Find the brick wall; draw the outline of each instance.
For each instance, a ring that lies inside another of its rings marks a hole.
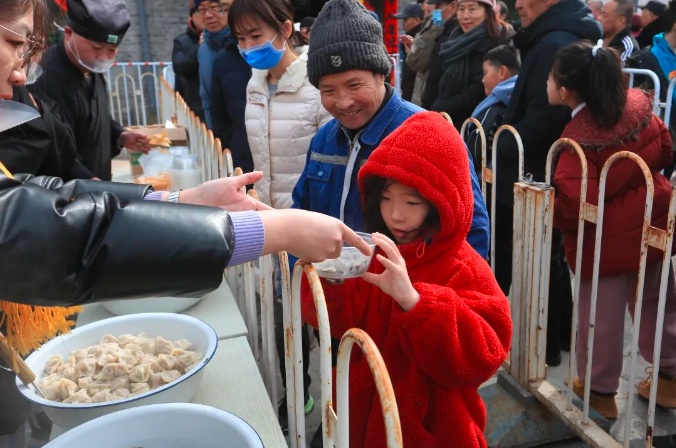
[[[187,0],[145,0],[145,5],[150,44],[150,61],[171,61],[171,56],[174,37],[185,31],[188,13]],[[131,26],[121,45],[117,60],[121,62],[142,60],[142,51],[137,0],[126,0],[131,19]]]

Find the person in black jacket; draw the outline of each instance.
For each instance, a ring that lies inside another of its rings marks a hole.
[[[403,11],[392,16],[399,20],[403,20],[402,26],[405,34],[401,36],[400,43],[402,58],[401,91],[402,98],[408,101],[412,100],[415,84],[417,72],[409,67],[405,62],[407,53],[414,38],[421,29],[424,16],[422,7],[416,3],[411,3],[405,7]]]
[[[544,181],[546,160],[550,146],[559,138],[563,129],[570,119],[570,111],[564,107],[549,105],[546,85],[554,55],[558,50],[571,43],[585,38],[594,42],[601,38],[600,24],[592,18],[590,9],[581,0],[561,0],[554,2],[536,0],[532,2],[517,1],[516,5],[523,27],[514,37],[514,43],[520,51],[522,62],[520,73],[505,114],[505,124],[513,125],[520,134],[524,147],[524,172],[532,174],[534,181]],[[509,291],[512,277],[513,186],[518,176],[518,155],[516,141],[509,134],[500,136],[497,157],[497,205],[494,213],[495,229],[496,277],[503,291]],[[561,362],[560,342],[571,339],[566,327],[568,323],[559,321],[563,314],[570,315],[561,309],[569,303],[564,295],[569,295],[570,281],[565,279],[569,274],[564,262],[560,233],[555,231],[552,243],[552,264],[550,268],[549,307],[547,362],[553,366]]]
[[[666,23],[662,18],[666,9],[666,5],[654,0],[650,0],[642,9],[641,20],[641,25],[642,29],[636,39],[641,49],[652,45],[654,36],[668,30]]]
[[[204,112],[199,92],[200,86],[198,57],[197,54],[199,46],[201,33],[204,28],[204,19],[197,9],[194,5],[194,1],[191,0],[190,15],[186,32],[179,35],[174,39],[172,57],[172,64],[176,77],[175,89],[186,102],[189,108],[204,122]]]
[[[483,71],[483,57],[491,49],[510,40],[507,29],[498,19],[495,7],[495,0],[457,0],[457,18],[459,25],[451,34],[448,40],[441,44],[439,53],[442,69],[437,96],[429,109],[448,113],[457,129],[460,129],[464,121],[471,116],[473,109],[485,98],[484,87],[482,83]]]
[[[423,108],[430,110],[438,95],[439,82],[440,82],[443,72],[441,61],[439,57],[440,46],[448,40],[454,30],[459,26],[456,17],[457,5],[455,0],[428,0],[427,4],[435,6],[435,10],[441,10],[441,23],[437,22],[433,15],[433,22],[438,26],[443,24],[443,30],[436,40],[434,46],[431,57],[427,78],[421,99]]]
[[[631,23],[634,12],[634,5],[632,0],[608,0],[601,9],[599,20],[603,28],[604,38],[604,46],[616,49],[620,55],[623,64],[629,56],[640,50],[639,44],[634,37],[631,31]]]
[[[235,167],[240,167],[244,172],[253,171],[253,160],[249,146],[245,122],[245,112],[247,101],[246,90],[251,74],[251,67],[241,56],[237,47],[237,38],[232,34],[227,40],[224,48],[219,51],[214,61],[212,81],[211,103],[212,129],[215,137],[220,139],[223,148],[230,149]]]

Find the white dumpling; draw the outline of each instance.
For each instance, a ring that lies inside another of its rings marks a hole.
[[[97,380],[102,381],[109,381],[119,376],[126,375],[130,373],[129,367],[119,363],[110,363],[103,367],[101,371],[96,377]]]
[[[118,339],[118,343],[120,347],[125,348],[127,344],[132,343],[137,343],[138,337],[130,334],[123,334],[116,339]]]
[[[78,361],[73,355],[67,357],[65,363],[64,361],[64,366],[71,367],[75,367]]]
[[[159,387],[163,385],[164,385],[163,378],[162,380],[162,375],[158,373],[152,373],[150,377],[148,383],[151,390]]]
[[[173,355],[160,354],[158,357],[157,362],[163,371],[164,370],[173,370],[175,367],[177,358]]]
[[[63,378],[54,384],[57,389],[58,396],[60,397],[59,401],[62,401],[66,399],[76,393],[79,389],[78,385],[74,382],[65,378]]]
[[[172,342],[165,339],[160,336],[155,338],[155,349],[154,353],[157,355],[162,354],[171,354],[173,349],[175,348]]]
[[[75,365],[75,371],[78,377],[93,376],[96,372],[97,364],[97,360],[94,358],[84,358]]]
[[[189,340],[185,339],[181,339],[174,342],[175,347],[186,351],[190,351],[193,349],[193,345]]]
[[[80,390],[78,391],[62,401],[65,403],[91,403],[94,401],[90,397],[85,390]]]
[[[191,369],[194,364],[199,361],[202,357],[202,353],[192,352],[188,352],[185,354],[177,357],[176,360],[175,368],[181,372],[184,373]]]
[[[78,382],[79,376],[76,371],[75,367],[66,366],[61,373],[62,376],[74,382]]]
[[[91,397],[91,402],[94,403],[98,403],[112,401],[116,398],[111,394],[111,393],[109,389],[105,389],[98,392]]]
[[[172,350],[171,355],[175,356],[176,357],[177,357],[185,354],[189,352],[181,348],[180,348],[177,347]]]
[[[146,338],[142,338],[138,341],[142,351],[146,354],[154,355],[155,353],[155,341],[154,339]]]
[[[63,357],[60,355],[54,355],[50,356],[46,364],[45,368],[45,372],[48,376],[49,375],[56,372],[63,362]]]
[[[60,390],[58,386],[59,380],[56,380],[48,378],[43,378],[40,385],[40,389],[43,394],[47,400],[56,401],[61,401],[62,399],[60,394]]]
[[[137,358],[129,350],[125,349],[121,349],[114,353],[119,363],[123,364],[131,368],[137,364]]]
[[[98,366],[103,367],[109,364],[118,362],[118,359],[114,352],[109,352],[103,354],[97,358],[97,362]]]
[[[125,388],[121,388],[119,389],[113,390],[112,394],[114,397],[121,398],[128,398],[131,394],[129,389]]]
[[[87,377],[82,377],[78,378],[77,382],[80,389],[88,389],[89,387],[93,382],[93,378],[90,376],[85,376]]]
[[[170,383],[175,380],[182,376],[182,373],[177,370],[170,370],[168,371],[164,371],[160,373],[163,382],[166,384]]]
[[[110,388],[111,390],[115,390],[120,388],[124,388],[128,389],[130,384],[129,377],[129,375],[122,375],[113,379],[110,383]]]
[[[101,344],[112,343],[119,344],[118,338],[110,334],[107,334],[100,338],[99,343]]]
[[[129,381],[132,383],[146,383],[149,379],[152,372],[150,364],[142,364],[132,368],[129,372]]]
[[[90,396],[92,396],[101,391],[110,388],[110,382],[106,381],[94,381],[90,383],[89,382],[87,389],[88,392]]]
[[[80,349],[71,353],[71,357],[73,357],[76,363],[87,357],[87,350],[85,349]]]
[[[150,390],[148,383],[143,382],[145,383],[131,383],[131,395],[135,395],[140,394],[146,392]]]
[[[155,373],[159,373],[165,370],[162,366],[159,361],[159,357],[155,358],[155,356],[150,362],[149,364],[152,372]]]

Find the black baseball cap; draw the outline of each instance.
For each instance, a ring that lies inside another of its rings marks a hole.
[[[68,14],[68,24],[75,33],[89,40],[107,44],[119,45],[128,29],[130,25],[130,17],[124,0],[67,0]]]
[[[422,20],[424,18],[424,14],[422,8],[419,4],[415,3],[411,3],[406,6],[401,12],[393,15],[394,19],[406,19],[412,17],[416,17]]]

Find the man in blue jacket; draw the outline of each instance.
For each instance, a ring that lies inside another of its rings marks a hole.
[[[402,99],[391,85],[385,83],[391,69],[389,59],[383,44],[382,28],[359,2],[351,0],[331,0],[325,6],[313,25],[308,56],[308,73],[310,82],[320,90],[323,107],[335,118],[320,128],[310,145],[304,170],[293,192],[294,207],[320,212],[338,218],[354,230],[362,230],[364,225],[359,193],[356,180],[358,171],[375,148],[408,118],[422,109]],[[470,169],[473,184],[475,203],[472,227],[466,239],[480,255],[487,258],[489,235],[488,216],[474,169]]]

